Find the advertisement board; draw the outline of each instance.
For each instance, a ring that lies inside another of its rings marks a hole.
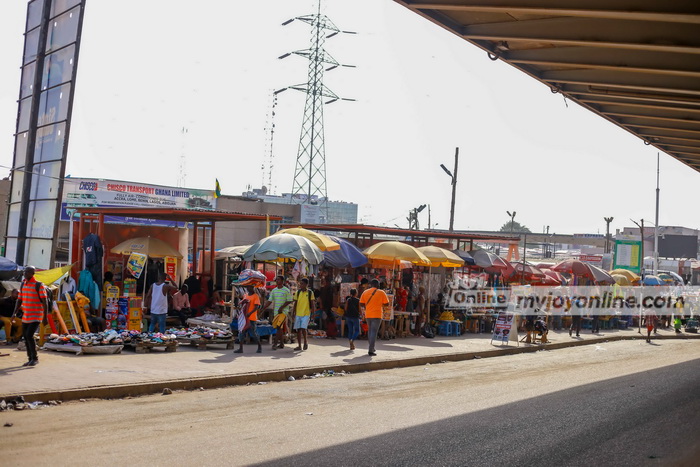
[[[642,252],[642,245],[641,241],[631,240],[616,240],[615,244],[614,255],[613,269],[627,269],[637,274],[641,274],[641,268],[642,260],[641,256]]]
[[[203,190],[163,186],[110,180],[77,178],[68,178],[64,182],[60,219],[65,221],[70,220],[70,209],[79,207],[158,208],[183,209],[214,210],[216,206],[215,190]],[[174,221],[152,220],[138,218],[111,216],[105,216],[105,223],[117,223],[142,224],[173,227]]]
[[[492,337],[492,341],[503,342],[507,343],[511,338],[511,332],[513,328],[513,323],[515,322],[514,313],[499,312],[497,318]]]

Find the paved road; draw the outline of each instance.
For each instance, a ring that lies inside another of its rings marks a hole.
[[[0,414],[0,423],[13,422],[11,428],[3,428],[4,456],[21,465],[104,465],[117,463],[143,465],[261,464],[272,465],[687,465],[697,465],[700,460],[700,341],[661,341],[656,345],[627,341],[530,354],[299,381],[109,401],[71,402],[55,408]]]

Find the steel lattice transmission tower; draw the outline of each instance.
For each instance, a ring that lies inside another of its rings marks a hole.
[[[338,100],[354,100],[340,97],[323,84],[324,72],[340,66],[353,67],[349,65],[342,65],[329,54],[324,49],[325,40],[340,33],[355,34],[350,31],[342,31],[326,16],[321,13],[321,0],[319,0],[316,14],[295,17],[283,23],[284,26],[296,20],[309,24],[312,29],[310,48],[287,53],[278,58],[282,59],[294,54],[307,58],[309,62],[307,83],[290,86],[276,91],[275,95],[289,88],[307,93],[292,187],[292,201],[301,204],[307,203],[311,204],[318,203],[321,211],[327,219],[327,194],[323,106]]]

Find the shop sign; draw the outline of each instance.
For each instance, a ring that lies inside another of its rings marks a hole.
[[[67,178],[64,182],[63,194],[60,219],[64,221],[70,220],[70,209],[83,207],[156,208],[210,210],[215,210],[216,206],[215,190],[203,190],[164,186],[109,180],[93,179]],[[156,225],[173,227],[174,221],[158,220],[113,216],[105,216],[105,223],[122,223]]]
[[[177,259],[174,257],[168,256],[164,258],[165,270],[166,277],[170,279],[175,282],[177,282],[176,271]]]
[[[598,255],[579,255],[579,260],[583,262],[589,263],[593,263],[595,265],[601,265],[603,257]]]

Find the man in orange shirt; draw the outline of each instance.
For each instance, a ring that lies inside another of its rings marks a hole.
[[[364,314],[365,319],[368,325],[368,340],[369,348],[368,355],[372,356],[376,356],[375,345],[378,332],[381,324],[382,314],[384,306],[389,305],[389,301],[385,292],[379,289],[379,281],[375,279],[370,282],[371,287],[363,292],[360,301],[360,307]]]
[[[248,302],[248,307],[244,310],[248,326],[246,330],[253,339],[258,345],[257,353],[261,353],[262,350],[260,340],[257,331],[257,313],[261,306],[260,298],[251,284],[247,288],[247,294],[245,298]],[[235,350],[234,353],[243,353],[243,341],[245,332],[239,332],[239,349]]]
[[[48,304],[46,291],[43,285],[34,278],[36,270],[34,266],[26,266],[24,272],[24,278],[13,316],[14,317],[21,308],[22,314],[22,334],[24,338],[28,357],[28,361],[22,366],[35,366],[38,362],[38,357],[34,335],[42,321],[45,326],[48,322]]]

